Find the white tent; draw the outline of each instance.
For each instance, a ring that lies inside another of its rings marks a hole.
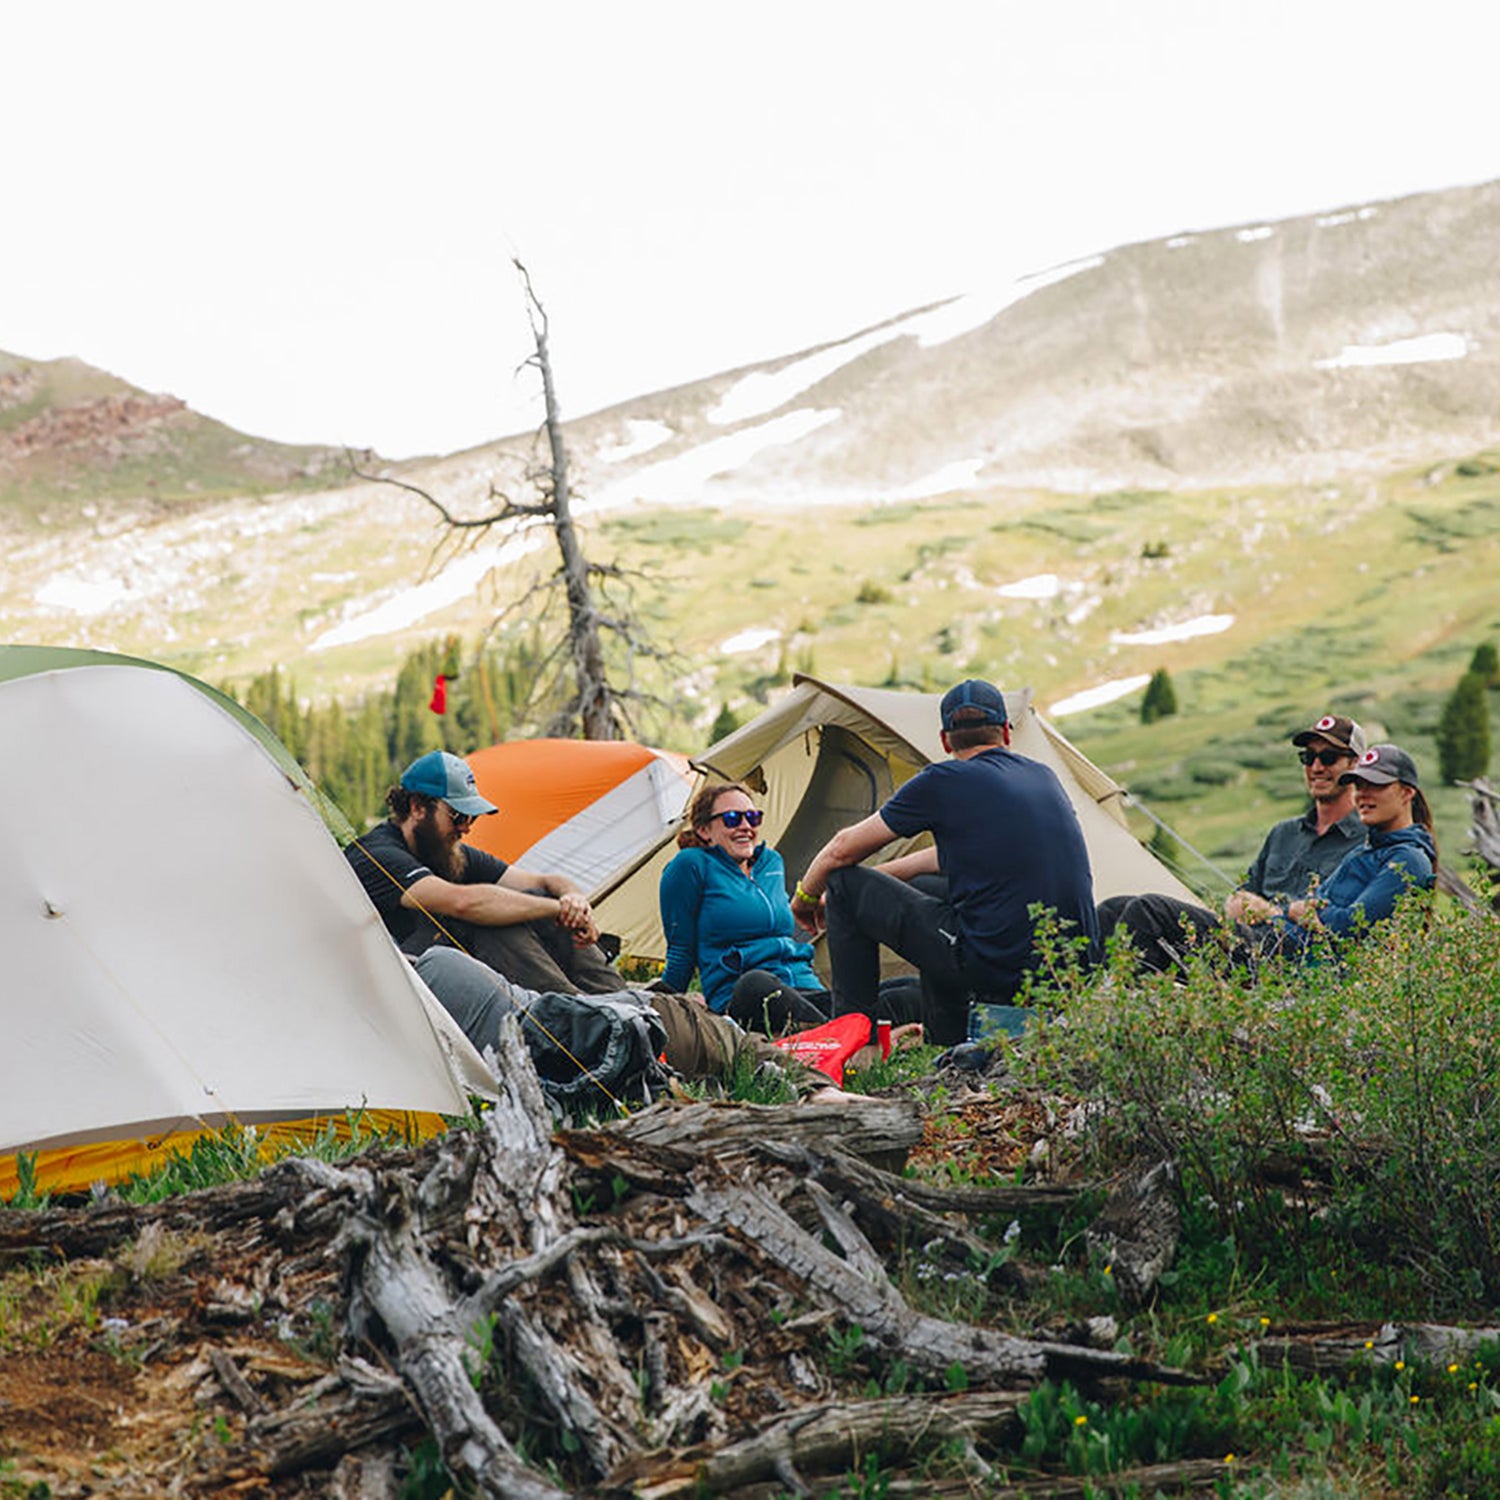
[[[9,791],[6,857],[0,864],[0,927],[6,955],[0,986],[0,1153],[40,1152],[43,1186],[72,1186],[134,1170],[175,1141],[233,1120],[246,1125],[343,1116],[346,1110],[462,1115],[470,1093],[491,1093],[493,1076],[398,952],[305,792],[209,691],[176,674],[129,665],[87,664],[8,677],[0,660],[0,781]],[[14,1181],[14,1158],[0,1162],[0,1193]]]
[[[891,793],[924,766],[945,756],[939,737],[939,695],[836,685],[799,675],[792,690],[752,721],[693,759],[699,769],[726,780],[747,780],[767,814],[761,833],[782,855],[792,881],[833,832],[876,811]],[[1012,750],[1047,764],[1057,774],[1078,815],[1090,854],[1096,901],[1118,894],[1154,891],[1197,902],[1195,895],[1128,831],[1123,810],[1124,791],[1036,711],[1030,689],[1003,690],[1012,727]],[[625,953],[660,960],[666,956],[657,906],[659,875],[677,849],[670,835],[609,890],[595,897],[602,927],[621,936]],[[887,859],[927,841],[923,838],[891,845],[879,858]]]

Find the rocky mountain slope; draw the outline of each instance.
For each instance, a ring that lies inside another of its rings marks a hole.
[[[933,489],[1020,485],[1083,491],[1124,487],[1191,488],[1251,482],[1313,482],[1483,446],[1495,439],[1500,400],[1500,264],[1491,252],[1500,231],[1500,184],[1486,184],[1269,224],[1247,225],[1133,245],[873,329],[844,342],[725,379],[641,399],[603,417],[659,423],[651,467],[689,445],[779,421],[784,438],[706,485],[701,498],[814,490],[857,500]],[[656,475],[647,469],[637,487],[648,495]],[[580,425],[586,433],[605,425],[598,416]]]
[[[107,508],[134,507],[158,512],[213,497],[251,495],[329,483],[341,454],[333,449],[288,446],[244,435],[191,410],[175,396],[148,393],[75,359],[36,361],[0,351],[0,521],[40,520],[66,526]]]

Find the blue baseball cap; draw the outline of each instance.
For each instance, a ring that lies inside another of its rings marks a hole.
[[[457,813],[473,817],[494,813],[498,810],[496,806],[478,794],[473,771],[464,760],[448,752],[434,751],[423,755],[406,768],[400,779],[400,785],[407,790],[444,801]]]
[[[1002,693],[991,684],[983,680],[969,679],[948,690],[942,699],[940,711],[942,728],[946,733],[961,728],[985,725],[1005,725],[1009,722]]]

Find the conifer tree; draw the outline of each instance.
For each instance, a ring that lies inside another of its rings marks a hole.
[[[1153,673],[1142,700],[1140,714],[1142,723],[1150,725],[1167,716],[1177,714],[1178,707],[1175,689],[1167,669],[1159,668]]]
[[[1500,654],[1493,642],[1485,642],[1476,648],[1469,669],[1470,674],[1479,677],[1485,689],[1500,686]]]
[[[1443,707],[1436,733],[1441,778],[1445,782],[1472,780],[1487,773],[1491,750],[1488,710],[1483,681],[1476,673],[1468,672],[1462,677]]]

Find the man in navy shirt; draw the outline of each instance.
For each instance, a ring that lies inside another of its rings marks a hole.
[[[839,832],[815,857],[796,889],[792,905],[799,924],[814,932],[826,921],[836,1012],[874,1015],[882,944],[917,966],[922,980],[926,1040],[948,1046],[966,1039],[970,995],[1003,1002],[1013,997],[1034,961],[1034,905],[1052,910],[1068,935],[1088,938],[1091,952],[1098,946],[1090,864],[1079,821],[1058,779],[1048,767],[1009,751],[1010,728],[1002,694],[988,682],[969,680],[948,691],[941,703],[942,744],[952,759],[925,767],[870,817]],[[880,868],[866,868],[859,863],[897,838],[930,831],[934,846]],[[939,872],[947,881],[946,897],[926,893],[908,882],[912,877]]]

